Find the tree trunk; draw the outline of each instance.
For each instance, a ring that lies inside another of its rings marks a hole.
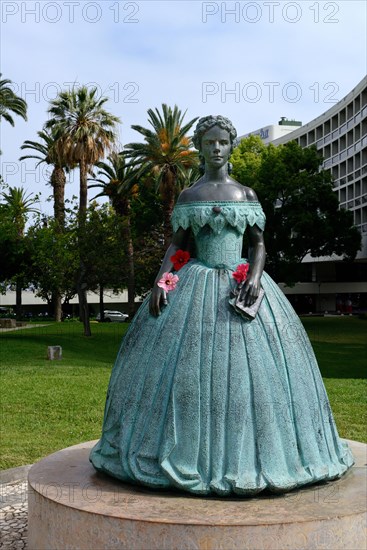
[[[55,290],[53,297],[54,307],[54,311],[55,321],[57,322],[61,322],[62,318],[62,298],[61,293],[57,290],[56,292]]]
[[[91,334],[89,315],[89,311],[87,299],[87,285],[85,282],[85,265],[83,259],[83,252],[81,252],[78,282],[77,287],[79,302],[79,314],[84,327],[84,335],[89,337]],[[83,238],[85,226],[87,209],[87,167],[84,158],[82,158],[79,165],[80,171],[80,187],[79,210],[79,240]],[[79,242],[79,249],[82,251],[83,247],[81,247]]]
[[[54,205],[54,216],[56,223],[56,230],[60,233],[64,232],[65,224],[65,191],[66,177],[63,168],[59,166],[55,166],[51,176],[51,182],[53,187]],[[62,320],[62,307],[61,302],[62,298],[60,288],[57,288],[53,294],[54,311],[55,321],[60,323]]]
[[[57,227],[61,230],[65,229],[64,228],[65,222],[65,191],[66,177],[63,168],[59,166],[55,166],[51,176],[51,182],[53,187],[54,205],[54,217],[57,223]]]
[[[22,318],[22,280],[18,278],[16,280],[16,320],[21,322]]]
[[[79,302],[79,315],[84,327],[84,336],[91,337],[91,332],[89,314],[89,310],[87,298],[86,287],[85,283],[81,282],[81,276],[77,285],[78,298]]]
[[[104,320],[104,289],[102,285],[100,285],[99,288],[99,305],[100,321],[103,322]]]
[[[134,256],[134,249],[132,235],[131,231],[130,214],[130,201],[126,200],[126,213],[125,218],[123,222],[123,236],[126,241],[127,252],[128,260],[128,283],[127,287],[128,293],[128,308],[129,318],[131,321],[135,314],[135,279]]]
[[[89,337],[91,336],[91,332],[89,316],[89,311],[86,293],[85,289],[78,287],[79,309],[79,314],[84,326],[84,336]]]
[[[80,221],[82,224],[86,217],[87,205],[87,195],[88,191],[87,184],[87,166],[85,162],[84,158],[82,158],[79,164],[80,172],[80,188],[79,207],[79,211]]]

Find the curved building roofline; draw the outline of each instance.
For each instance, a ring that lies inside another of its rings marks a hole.
[[[305,133],[310,131],[334,116],[334,115],[340,111],[353,100],[356,96],[360,94],[367,85],[367,76],[365,76],[345,97],[322,114],[294,131],[276,139],[272,143],[276,145],[282,144],[297,138]]]

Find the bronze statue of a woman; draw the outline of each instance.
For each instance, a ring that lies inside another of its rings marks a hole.
[[[271,278],[264,272],[265,252],[263,237],[265,217],[254,191],[237,182],[228,175],[228,163],[236,133],[230,121],[222,116],[209,116],[199,120],[194,136],[194,143],[205,163],[204,176],[181,193],[172,216],[174,234],[157,277],[151,294],[141,306],[124,339],[112,373],[107,397],[102,436],[89,457],[95,468],[122,480],[155,488],[176,488],[198,494],[238,495],[249,496],[265,490],[281,492],[320,481],[338,478],[353,464],[353,458],[347,445],[339,439],[323,383],[312,348],[303,327],[288,301]],[[245,231],[250,239],[248,259],[241,257]],[[197,257],[189,257],[188,244],[193,235]]]

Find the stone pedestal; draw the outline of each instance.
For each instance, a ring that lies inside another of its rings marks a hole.
[[[280,496],[265,495],[246,499],[235,498],[197,497],[181,493],[155,491],[128,485],[96,472],[88,460],[89,452],[94,442],[87,442],[63,450],[49,456],[33,466],[29,474],[29,512],[28,543],[31,550],[73,549],[184,550],[301,550],[346,550],[362,550],[366,548],[366,444],[349,442],[357,464],[341,480],[312,486]]]

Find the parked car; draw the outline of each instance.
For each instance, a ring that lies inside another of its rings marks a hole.
[[[15,316],[15,314],[12,308],[8,307],[0,307],[0,318],[14,318]]]
[[[129,318],[128,314],[123,313],[119,311],[105,310],[104,313],[104,321],[107,322],[124,322]],[[96,317],[96,321],[101,321],[100,314],[98,313]]]

